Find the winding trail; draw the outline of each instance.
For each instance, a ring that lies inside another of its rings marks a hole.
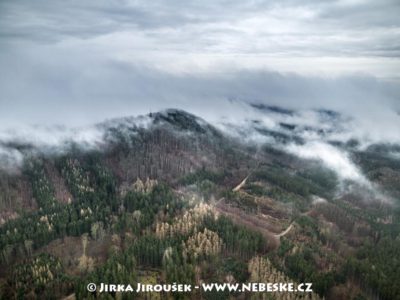
[[[293,221],[288,227],[287,229],[280,233],[275,235],[276,238],[279,238],[286,235],[288,233],[289,233],[293,226]]]
[[[232,191],[236,192],[240,190],[246,183],[247,179],[249,178],[250,174],[244,178],[237,186],[232,189]]]
[[[279,233],[275,234],[268,224],[261,220],[256,216],[251,216],[245,213],[240,212],[232,208],[227,207],[224,204],[224,196],[214,203],[214,207],[218,212],[223,214],[231,218],[234,222],[248,227],[257,230],[262,233],[265,238],[269,241],[271,249],[277,249],[280,244],[280,238],[284,236],[290,232],[294,226],[295,221],[293,220],[285,230]],[[253,170],[236,186],[232,190],[233,192],[237,192],[241,190],[245,185],[250,176],[254,170]]]
[[[250,174],[246,176],[237,186],[232,189],[232,191],[236,192],[240,190],[246,183],[250,175]],[[289,233],[293,226],[293,223],[295,222],[290,223],[290,224],[287,229],[282,232],[278,234],[276,234],[273,236],[279,239],[279,238],[284,236],[288,233]],[[218,201],[219,203],[223,198]]]

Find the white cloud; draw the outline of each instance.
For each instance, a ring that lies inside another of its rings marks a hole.
[[[3,148],[0,144],[0,170],[5,169],[11,171],[16,171],[15,167],[21,165],[23,161],[24,158],[22,153],[15,149],[11,149]]]
[[[11,130],[4,130],[0,131],[0,169],[12,170],[22,165],[24,158],[28,155],[41,153],[50,154],[58,154],[68,150],[71,143],[75,143],[80,147],[87,150],[91,149],[95,149],[104,143],[103,134],[103,130],[94,126],[89,126],[81,128],[51,127],[37,126],[20,126]]]
[[[303,145],[298,145],[292,144],[286,147],[288,151],[300,157],[307,159],[314,159],[319,160],[325,164],[329,168],[335,171],[341,179],[346,180],[350,180],[355,181],[364,185],[370,185],[369,182],[355,164],[351,160],[345,151],[337,148],[331,145],[320,142],[310,142]]]

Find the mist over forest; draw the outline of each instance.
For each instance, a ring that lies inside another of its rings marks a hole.
[[[147,1],[141,0],[97,1],[3,0],[0,6],[0,299],[400,299],[400,103],[399,69],[400,5],[396,0],[274,1]],[[204,291],[197,287],[191,293],[99,291],[101,284],[186,284],[199,287],[203,284],[245,284],[268,283],[293,283],[296,288],[311,282],[312,292],[253,292],[246,290]]]

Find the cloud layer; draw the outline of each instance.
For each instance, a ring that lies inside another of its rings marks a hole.
[[[0,3],[0,124],[3,127],[24,123],[58,123],[74,126],[86,125],[106,118],[144,113],[169,107],[201,108],[228,100],[236,100],[248,102],[275,103],[301,108],[315,106],[337,108],[358,113],[362,110],[375,110],[375,106],[395,106],[398,113],[400,58],[400,6],[398,1],[346,0],[323,2],[314,0],[300,1],[200,1],[166,1],[122,0],[113,2],[101,0],[83,2],[75,0],[64,2],[45,0],[31,2],[27,0],[5,0]]]
[[[183,109],[200,116],[220,127],[227,123],[245,127],[255,119],[271,130],[286,132],[281,123],[295,126],[294,131],[306,141],[307,148],[295,149],[305,157],[317,157],[331,164],[324,154],[331,140],[346,141],[355,137],[365,145],[380,142],[400,143],[400,79],[398,75],[400,68],[400,3],[395,0],[374,1],[370,0],[304,1],[225,1],[147,1],[143,0],[97,1],[4,0],[0,2],[0,142],[0,155],[7,161],[19,155],[5,147],[12,137],[37,145],[61,145],[71,137],[77,138],[76,127],[91,128],[91,124],[115,117],[145,114],[172,107]],[[265,114],[249,104],[276,105],[297,111],[293,115]],[[83,142],[99,141],[98,133],[88,129],[80,132]],[[340,120],[321,119],[320,109],[339,111]],[[346,163],[346,156],[336,160]]]

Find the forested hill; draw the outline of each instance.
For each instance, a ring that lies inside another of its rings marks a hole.
[[[328,146],[347,153],[362,174],[359,180],[344,179],[336,170],[316,159],[305,158],[289,150],[306,144],[296,125],[282,123],[279,130],[268,128],[256,120],[249,120],[250,127],[239,128],[233,123],[230,131],[215,127],[202,119],[183,111],[173,109],[145,116],[110,120],[94,126],[103,137],[87,146],[71,141],[50,149],[22,141],[2,143],[1,148],[23,157],[17,162],[2,164],[0,174],[0,293],[2,299],[32,298],[43,299],[59,299],[71,295],[77,299],[117,297],[113,294],[91,294],[85,289],[88,282],[152,283],[245,282],[312,282],[314,293],[305,295],[294,293],[270,294],[274,299],[315,299],[324,297],[328,299],[400,299],[400,260],[400,214],[398,199],[400,192],[400,164],[397,145],[372,145],[366,148],[357,147],[357,141],[345,143],[329,141]],[[171,296],[195,299],[248,299],[250,295],[222,293],[196,293]],[[320,112],[328,122],[334,122],[340,116],[326,111]],[[275,113],[292,113],[274,108],[260,107]],[[145,294],[128,297],[146,298]],[[258,141],[248,138],[254,135]]]

